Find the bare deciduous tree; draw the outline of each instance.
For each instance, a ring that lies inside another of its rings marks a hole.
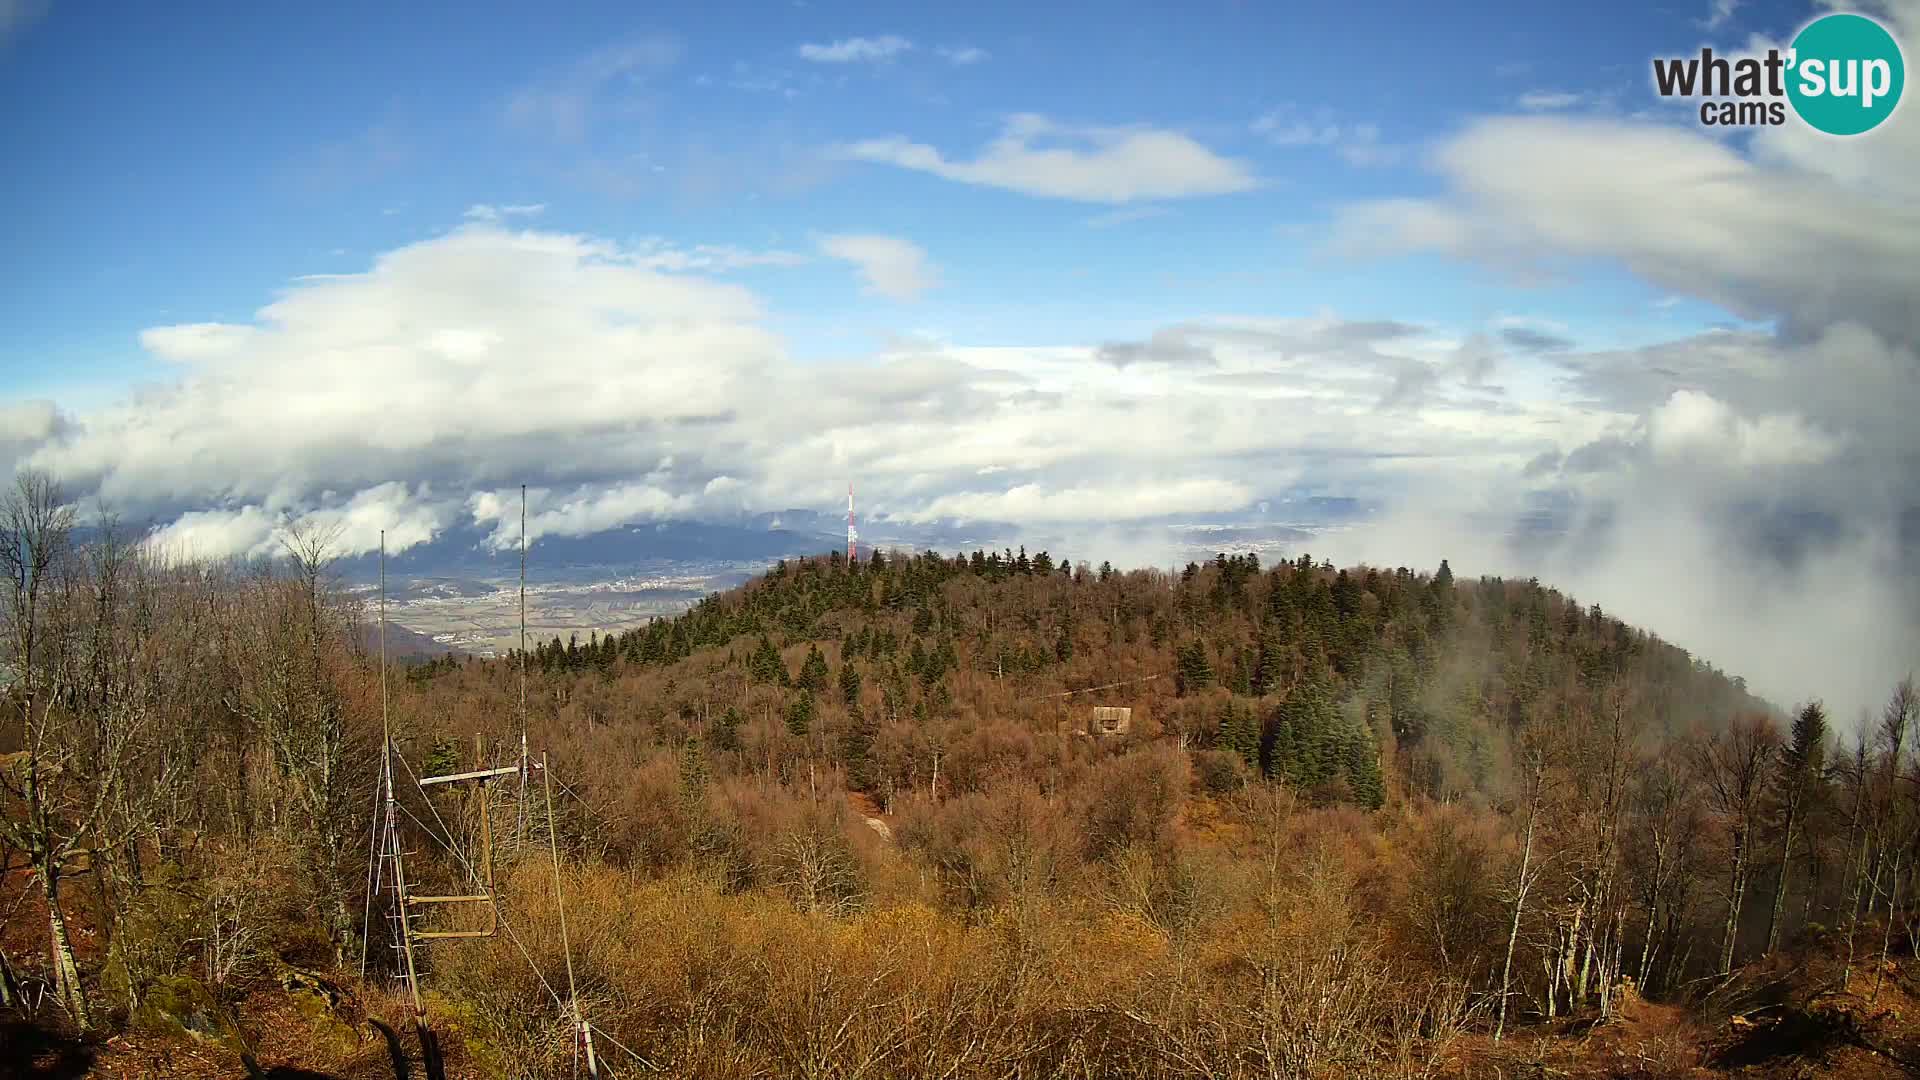
[[[1736,717],[1725,730],[1708,733],[1695,742],[1691,757],[1703,780],[1708,803],[1724,829],[1728,845],[1728,870],[1725,929],[1720,949],[1719,973],[1728,973],[1733,966],[1741,914],[1751,874],[1755,835],[1767,776],[1780,743],[1779,734],[1766,716],[1753,715]]]

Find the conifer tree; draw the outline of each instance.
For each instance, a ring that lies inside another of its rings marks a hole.
[[[819,649],[817,644],[812,644],[803,664],[797,685],[811,693],[822,693],[829,687],[830,674],[824,656]]]
[[[743,722],[743,717],[737,708],[729,706],[715,723],[713,729],[707,737],[716,750],[729,751],[739,748],[738,731]]]
[[[861,677],[850,658],[844,659],[837,680],[844,703],[850,708],[856,705],[862,685]]]
[[[762,635],[760,642],[749,661],[749,673],[755,682],[784,686],[788,684],[789,678],[779,652],[767,636]]]
[[[1183,697],[1212,684],[1214,673],[1204,645],[1196,639],[1182,645],[1177,653],[1176,692]]]
[[[1384,786],[1375,739],[1366,726],[1356,723],[1348,723],[1343,769],[1356,801],[1367,809],[1378,809],[1384,802]]]
[[[848,783],[854,790],[870,791],[874,785],[874,770],[870,754],[874,732],[873,727],[860,709],[854,708],[850,714],[848,725],[841,739],[841,753],[847,772]]]
[[[1284,675],[1283,668],[1285,653],[1276,622],[1268,620],[1261,626],[1252,676],[1251,694],[1265,696],[1275,693],[1282,688]]]
[[[814,715],[814,703],[811,693],[803,690],[791,699],[786,714],[786,724],[791,734],[803,736],[809,733]]]
[[[710,777],[710,773],[703,746],[698,736],[689,735],[684,741],[681,749],[679,777],[681,799],[690,812],[698,812],[703,806]]]
[[[1777,796],[1783,818],[1781,847],[1773,901],[1768,920],[1767,952],[1772,952],[1778,944],[1779,927],[1797,829],[1801,825],[1807,801],[1822,773],[1825,744],[1828,728],[1823,705],[1814,700],[1803,706],[1794,718],[1788,742],[1779,755],[1776,768]]]
[[[1222,715],[1221,725],[1220,746],[1237,754],[1251,767],[1258,768],[1260,763],[1260,736],[1253,711],[1249,708],[1243,708],[1229,698]]]

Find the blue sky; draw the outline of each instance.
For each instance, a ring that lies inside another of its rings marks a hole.
[[[344,5],[54,5],[10,34],[0,61],[0,143],[7,146],[9,284],[0,311],[10,331],[0,361],[17,386],[70,396],[156,373],[136,345],[140,328],[177,321],[243,320],[297,275],[363,270],[374,255],[457,225],[469,204],[545,204],[542,227],[700,243],[803,249],[814,232],[860,231],[909,236],[941,265],[943,288],[912,305],[878,303],[832,277],[769,268],[748,276],[801,355],[859,352],[900,328],[934,328],[974,343],[1060,343],[1141,332],[1167,319],[1217,312],[1384,314],[1464,323],[1523,308],[1596,333],[1712,321],[1709,310],[1645,309],[1661,293],[1600,268],[1576,287],[1518,292],[1490,273],[1435,275],[1427,264],[1346,266],[1315,255],[1316,228],[1339,201],[1432,193],[1437,182],[1419,167],[1427,145],[1474,116],[1511,109],[1525,93],[1578,93],[1620,109],[1646,108],[1645,59],[1708,39],[1700,7],[1651,7],[1628,19],[1618,9],[1513,3],[1456,11],[1428,5],[970,5],[941,12],[901,5],[686,5],[666,19],[618,3],[531,12],[522,6]],[[824,147],[891,135],[968,156],[1022,112],[1077,125],[1146,125],[1187,134],[1221,156],[1244,162],[1260,186],[1231,195],[1104,206],[957,184],[923,173],[822,157]],[[912,44],[880,60],[833,63],[802,59],[800,47],[893,36]],[[1791,28],[1805,13],[1747,6],[1713,34]],[[1253,128],[1276,109],[1326,143],[1279,145]],[[1371,127],[1385,161],[1353,165],[1339,153]],[[1115,211],[1156,216],[1100,223]]]
[[[1920,122],[1909,104],[1871,134],[1838,140],[1798,123],[1730,133],[1651,93],[1651,58],[1779,45],[1824,8],[1714,0],[1656,5],[831,5],[177,5],[0,0],[0,248],[8,261],[0,301],[0,461],[55,472],[78,498],[107,501],[180,552],[258,556],[293,519],[339,525],[343,555],[423,543],[458,526],[502,538],[508,498],[529,484],[533,535],[584,536],[642,521],[799,507],[833,511],[853,480],[870,521],[987,524],[1069,538],[1072,552],[1161,565],[1165,552],[1121,548],[1167,522],[1243,519],[1300,491],[1369,498],[1383,513],[1328,554],[1348,560],[1538,575],[1690,645],[1788,701],[1827,680],[1873,701],[1920,653],[1911,522],[1920,520]],[[1520,553],[1483,525],[1547,501],[1570,508],[1567,544]],[[1920,0],[1863,0],[1913,52]],[[1785,563],[1754,539],[1795,520],[1822,523]]]

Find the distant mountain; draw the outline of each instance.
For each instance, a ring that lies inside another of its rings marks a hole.
[[[430,636],[413,631],[389,621],[385,631],[385,645],[389,662],[397,662],[427,658],[434,658],[450,654],[464,655],[463,651],[435,640]],[[380,647],[380,628],[377,621],[369,620],[361,628],[361,643],[371,653],[377,653]]]
[[[831,550],[844,540],[832,534],[742,523],[713,523],[677,520],[629,525],[579,537],[545,536],[528,545],[529,574],[544,582],[590,580],[668,566],[773,562],[779,558]],[[388,579],[418,577],[500,580],[518,575],[520,555],[517,545],[496,552],[486,544],[487,532],[471,525],[446,530],[432,540],[388,556]],[[380,562],[376,552],[340,561],[336,569],[347,582],[368,583],[378,579]]]

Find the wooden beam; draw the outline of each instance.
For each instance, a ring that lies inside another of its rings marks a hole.
[[[494,777],[519,774],[519,766],[506,767],[422,778],[419,782],[421,787],[438,784],[470,780],[490,779]]]

